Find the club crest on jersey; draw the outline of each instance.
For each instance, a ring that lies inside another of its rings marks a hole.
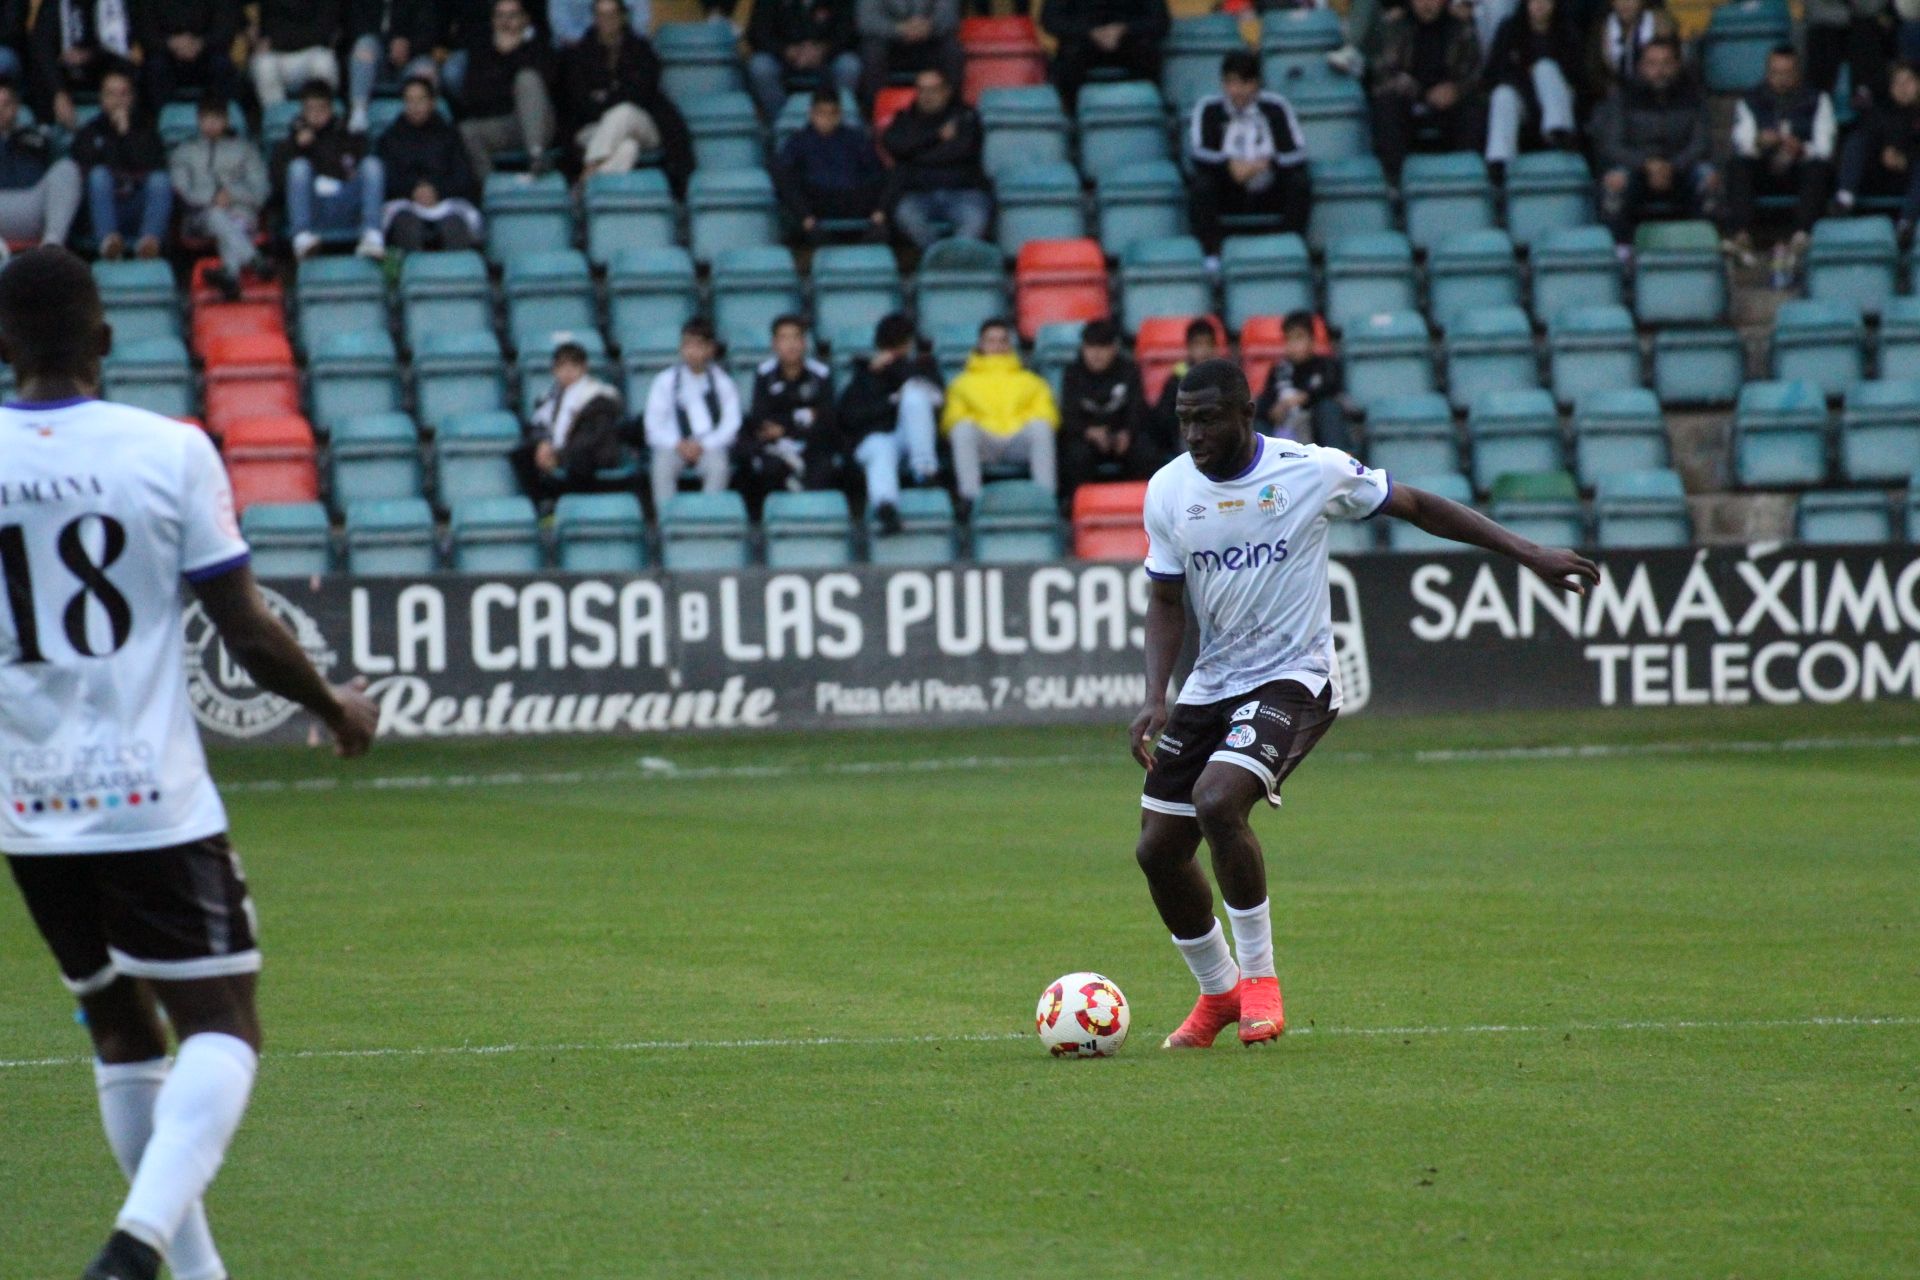
[[[1251,720],[1261,708],[1261,704],[1257,699],[1243,704],[1234,711],[1230,717],[1230,722],[1235,722]]]
[[[1284,513],[1290,505],[1290,495],[1286,489],[1271,483],[1262,487],[1257,496],[1258,509],[1264,514],[1277,515]]]
[[[1219,501],[1216,505],[1219,512],[1223,515],[1230,515],[1237,514],[1245,509],[1247,503],[1241,499],[1228,499]]]
[[[1235,727],[1226,735],[1224,742],[1226,747],[1236,749],[1248,747],[1255,742],[1257,734],[1253,726],[1249,724],[1242,724]]]

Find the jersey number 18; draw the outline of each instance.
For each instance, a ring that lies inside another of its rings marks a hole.
[[[127,540],[124,527],[111,517],[87,513],[67,523],[55,538],[60,561],[81,585],[65,606],[61,617],[66,638],[77,653],[89,657],[106,657],[125,645],[133,620],[128,602],[104,573],[124,552]],[[38,619],[35,613],[32,577],[22,525],[0,526],[0,576],[5,579],[7,601],[18,642],[18,662],[38,663],[46,660],[40,645]],[[97,600],[107,616],[110,643],[103,649],[96,649],[88,632],[88,599]],[[81,537],[87,520],[97,521],[103,536],[97,563]]]

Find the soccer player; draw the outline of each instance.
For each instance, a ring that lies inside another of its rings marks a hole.
[[[1196,364],[1179,382],[1175,408],[1186,452],[1159,470],[1149,483],[1145,512],[1151,592],[1145,630],[1148,699],[1130,728],[1132,752],[1146,772],[1137,856],[1157,908],[1201,988],[1196,1006],[1163,1048],[1206,1048],[1233,1022],[1246,1045],[1272,1041],[1285,1029],[1275,965],[1263,853],[1247,819],[1258,800],[1279,806],[1281,784],[1329,728],[1341,705],[1329,601],[1327,524],[1388,514],[1439,536],[1503,553],[1554,585],[1580,594],[1599,577],[1595,565],[1573,552],[1539,547],[1464,506],[1392,480],[1339,450],[1266,438],[1256,433],[1250,388],[1237,364],[1215,358]],[[1202,627],[1198,656],[1170,716],[1165,694],[1183,638],[1187,593]],[[1211,889],[1194,856],[1204,837],[1232,925],[1233,951],[1214,913]]]
[[[86,1020],[96,1054],[96,1090],[109,1144],[132,1185],[106,1244],[82,1280],[153,1280],[164,1258],[177,1280],[225,1280],[201,1203],[247,1105],[261,1043],[254,989],[261,964],[252,905],[189,707],[184,677],[182,610],[190,586],[232,657],[265,689],[305,706],[329,727],[341,756],[368,750],[378,712],[358,686],[329,686],[257,592],[219,456],[198,428],[96,398],[111,336],[89,268],[62,248],[39,248],[17,256],[0,273],[0,355],[17,373],[17,399],[0,408],[0,749],[6,762],[0,806],[0,851]],[[170,1067],[160,1008],[179,1041]]]

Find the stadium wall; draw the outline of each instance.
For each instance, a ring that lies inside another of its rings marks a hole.
[[[1079,563],[583,576],[274,580],[266,595],[332,680],[365,675],[382,709],[381,736],[392,738],[904,725],[972,725],[1125,720],[1144,697],[1140,650],[1148,584],[1133,565]],[[1920,699],[1920,550],[1906,547],[1775,547],[1606,554],[1601,585],[1584,599],[1553,591],[1511,563],[1475,554],[1357,556],[1331,565],[1336,637],[1348,712],[1380,713]],[[197,715],[215,740],[302,741],[311,730],[289,705],[252,687],[196,608],[187,615],[189,685]]]

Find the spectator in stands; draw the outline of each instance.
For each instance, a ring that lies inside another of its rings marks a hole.
[[[548,0],[547,10],[548,26],[555,49],[563,49],[580,42],[593,27],[594,7],[592,0]],[[628,0],[626,19],[628,27],[637,37],[648,38],[651,32],[651,0]]]
[[[176,199],[183,209],[182,231],[214,240],[221,265],[206,278],[232,300],[239,298],[241,271],[251,268],[260,278],[272,278],[272,267],[257,250],[253,239],[270,192],[267,169],[257,146],[231,132],[228,101],[211,94],[201,100],[196,111],[198,135],[174,146],[168,162]]]
[[[768,494],[781,490],[798,491],[836,488],[841,444],[835,422],[832,377],[829,367],[809,354],[809,327],[801,316],[789,314],[776,318],[771,325],[773,353],[756,368],[749,406],[734,446],[733,471],[753,518],[757,519]]]
[[[1487,59],[1486,76],[1491,88],[1486,157],[1496,177],[1503,176],[1505,168],[1519,153],[1523,123],[1533,123],[1549,147],[1569,151],[1577,145],[1572,79],[1579,65],[1578,38],[1561,0],[1526,0],[1498,26]]]
[[[1315,321],[1311,312],[1295,311],[1283,320],[1284,353],[1272,366],[1255,405],[1256,425],[1263,433],[1352,452],[1353,444],[1346,422],[1342,374],[1338,359],[1316,352]]]
[[[535,404],[530,436],[510,456],[526,494],[537,502],[566,493],[596,489],[598,472],[621,466],[628,456],[621,400],[616,388],[590,374],[588,353],[580,343],[568,341],[556,345],[551,358],[552,383]]]
[[[1223,56],[1221,74],[1222,92],[1202,99],[1193,109],[1188,137],[1193,179],[1189,195],[1191,223],[1209,258],[1209,269],[1216,269],[1224,234],[1222,218],[1232,215],[1260,214],[1278,217],[1281,231],[1305,232],[1312,204],[1306,142],[1292,107],[1282,95],[1262,90],[1259,60],[1251,50],[1235,50]]]
[[[1640,55],[1648,45],[1659,39],[1678,40],[1677,28],[1668,12],[1651,0],[1611,0],[1608,11],[1595,28],[1588,63],[1586,93],[1592,103],[1602,102],[1614,92],[1638,82]]]
[[[858,0],[855,12],[863,70],[863,98],[870,100],[892,75],[932,69],[941,70],[950,86],[961,82],[964,58],[957,37],[959,17],[957,0]]]
[[[1057,492],[1055,435],[1060,421],[1051,388],[1044,378],[1023,367],[1014,346],[1013,328],[1005,320],[991,319],[980,326],[976,349],[948,389],[941,419],[951,448],[955,478],[963,519],[981,492],[984,464],[1025,463],[1033,481],[1049,492]]]
[[[117,0],[42,0],[31,18],[25,62],[31,103],[38,116],[49,117],[63,128],[76,129],[75,95],[97,92],[108,70],[131,67],[130,53],[134,36],[129,5]]]
[[[661,150],[663,168],[677,195],[682,196],[695,163],[691,137],[685,118],[661,88],[661,64],[650,40],[632,31],[623,0],[594,0],[592,29],[586,37],[562,54],[560,81],[567,133],[580,153],[583,180],[600,173],[629,173],[647,151]]]
[[[378,260],[385,255],[381,218],[386,192],[384,169],[378,157],[369,155],[365,134],[352,132],[336,116],[331,86],[317,79],[301,90],[300,113],[287,138],[276,146],[271,167],[285,199],[288,232],[296,258],[306,258],[321,246],[320,229],[358,231],[357,254]]]
[[[450,103],[461,102],[471,47],[492,38],[492,0],[427,0],[431,46],[445,52],[438,74],[439,85]]]
[[[1614,92],[1597,111],[1590,127],[1596,163],[1601,172],[1601,213],[1624,251],[1650,200],[1678,204],[1691,216],[1711,216],[1715,213],[1720,180],[1711,163],[1711,142],[1705,98],[1691,80],[1683,79],[1679,46],[1673,39],[1656,39],[1639,52],[1636,81]]]
[[[0,240],[55,245],[64,243],[81,206],[82,176],[74,160],[58,157],[44,127],[21,125],[18,88],[9,81],[0,80]]]
[[[101,257],[112,261],[124,257],[128,238],[132,236],[139,258],[158,258],[171,216],[173,196],[165,150],[152,119],[140,109],[130,69],[114,68],[101,77],[99,114],[76,134],[70,154],[85,174],[89,214]]]
[[[903,464],[916,484],[930,483],[938,473],[936,417],[944,396],[938,364],[919,345],[913,322],[901,313],[884,316],[876,328],[873,355],[855,362],[851,378],[838,403],[839,431],[865,476],[868,507],[883,534],[900,530],[898,505]]]
[[[1388,14],[1382,21],[1380,54],[1372,69],[1372,111],[1375,151],[1391,181],[1397,182],[1403,161],[1415,144],[1430,141],[1441,150],[1474,150],[1480,146],[1481,118],[1477,87],[1480,75],[1480,51],[1471,23],[1454,15],[1443,0],[1410,0],[1406,10]]]
[[[886,173],[867,131],[845,124],[839,93],[832,87],[824,84],[813,91],[807,127],[796,132],[781,148],[773,169],[783,202],[809,244],[830,238],[822,220],[861,222],[866,226],[857,238],[877,239],[884,235]]]
[[[354,3],[350,12],[350,51],[347,64],[349,116],[347,129],[355,134],[367,132],[369,104],[376,90],[395,91],[410,76],[434,76],[436,65],[432,57],[433,27],[432,0],[366,0]]]
[[[251,34],[252,51],[248,65],[257,98],[263,107],[281,103],[309,81],[317,79],[337,88],[340,80],[336,49],[343,37],[342,6],[339,0],[259,0],[257,22]]]
[[[1890,0],[1806,0],[1804,8],[1805,78],[1812,90],[1829,95],[1835,93],[1843,66],[1850,71],[1852,106],[1866,108],[1886,82],[1896,17]]]
[[[1121,72],[1122,78],[1158,81],[1171,18],[1166,0],[1046,0],[1041,11],[1041,26],[1057,40],[1051,75],[1069,115],[1075,111],[1079,91],[1093,69]]]
[[[697,317],[682,326],[679,361],[653,378],[643,416],[644,439],[649,453],[652,498],[657,516],[678,488],[683,471],[696,469],[704,492],[719,492],[729,487],[731,450],[741,428],[742,411],[737,388],[728,373],[716,364],[719,352],[711,324]]]
[[[1081,484],[1096,480],[1136,480],[1149,478],[1160,461],[1145,431],[1146,403],[1138,364],[1120,352],[1118,327],[1109,319],[1096,319],[1083,326],[1078,356],[1064,371],[1060,403],[1059,462],[1063,492],[1068,495]]]
[[[240,86],[231,50],[240,26],[240,0],[149,0],[131,6],[142,53],[141,70],[142,92],[150,103],[163,104],[171,100],[180,88],[196,89],[235,99]]]
[[[471,248],[479,239],[482,221],[475,203],[480,193],[468,163],[466,149],[455,127],[438,112],[432,82],[417,76],[403,86],[403,113],[382,134],[375,150],[384,170],[387,203],[384,210],[386,240],[393,247],[406,251]]]
[[[489,36],[470,45],[460,102],[465,114],[459,128],[474,174],[483,187],[492,169],[494,153],[517,148],[528,153],[533,174],[543,174],[548,164],[546,153],[555,135],[555,113],[550,89],[551,71],[548,47],[531,25],[521,0],[494,0]]]
[[[762,114],[769,120],[776,118],[785,102],[790,81],[804,88],[835,87],[851,96],[858,91],[863,73],[860,59],[854,48],[855,37],[852,8],[842,0],[755,0],[746,35],[752,51],[747,68],[749,83]]]
[[[1744,260],[1751,259],[1756,193],[1791,195],[1796,199],[1792,238],[1775,246],[1773,268],[1775,288],[1788,286],[1814,225],[1825,208],[1833,178],[1832,159],[1837,128],[1831,98],[1803,83],[1797,52],[1783,44],[1769,53],[1763,82],[1743,96],[1737,105],[1727,175],[1727,223],[1734,252]]]
[[[1838,213],[1853,213],[1861,195],[1884,195],[1901,199],[1896,226],[1903,241],[1910,240],[1920,216],[1920,69],[1902,61],[1891,68],[1885,103],[1870,110],[1843,145],[1835,204]]]
[[[1206,318],[1197,318],[1189,322],[1185,335],[1185,359],[1174,365],[1148,418],[1148,430],[1152,446],[1164,457],[1171,457],[1185,451],[1185,445],[1179,431],[1175,406],[1179,381],[1191,367],[1219,356],[1219,341],[1212,321]]]
[[[892,218],[899,230],[921,249],[941,238],[940,222],[951,225],[951,235],[978,239],[984,237],[992,217],[993,202],[981,164],[982,130],[979,115],[959,99],[946,72],[931,67],[917,74],[915,102],[895,116],[883,134],[882,145],[894,160]]]

